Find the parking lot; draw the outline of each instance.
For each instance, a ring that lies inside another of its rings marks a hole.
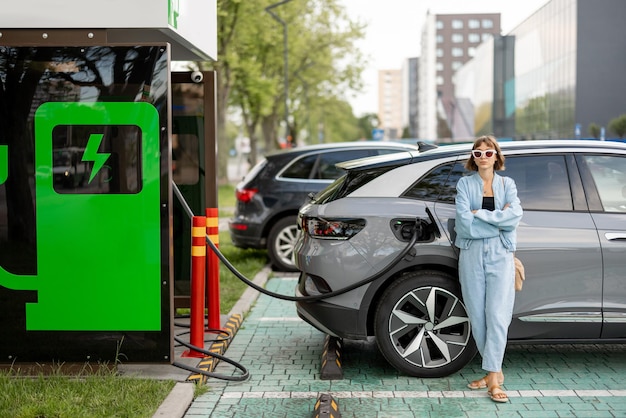
[[[419,379],[398,374],[380,354],[374,341],[344,341],[341,357],[343,380],[323,380],[319,378],[325,335],[298,318],[293,303],[259,295],[225,353],[227,357],[244,365],[250,372],[250,378],[243,382],[231,382],[210,378],[206,383],[211,390],[195,399],[185,416],[218,418],[227,417],[313,417],[315,405],[321,394],[330,394],[338,406],[336,413],[344,417],[522,417],[626,417],[626,345],[567,345],[547,346],[512,345],[508,347],[504,364],[505,382],[503,386],[510,398],[510,403],[496,404],[490,400],[485,390],[472,391],[467,388],[466,383],[483,375],[478,357],[459,373],[440,379]],[[297,278],[292,274],[284,274],[268,280],[267,289],[292,296]],[[222,362],[215,368],[215,373],[234,374],[233,367]]]

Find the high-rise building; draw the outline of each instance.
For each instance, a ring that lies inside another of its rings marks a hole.
[[[403,108],[402,113],[402,123],[403,129],[408,129],[409,136],[412,138],[418,138],[418,74],[419,58],[415,57],[416,58],[409,58],[405,60],[402,69]]]
[[[452,134],[451,125],[451,120],[455,110],[453,76],[455,71],[474,56],[477,47],[486,40],[501,33],[500,14],[493,13],[487,14],[440,14],[432,15],[429,10],[422,30],[421,39],[421,47],[422,53],[419,66],[418,89],[418,111],[419,137],[425,139],[449,138]]]
[[[403,96],[402,73],[402,69],[388,69],[378,71],[378,109],[379,127],[385,131],[384,135],[386,140],[401,138],[403,129],[402,121],[403,105]]]

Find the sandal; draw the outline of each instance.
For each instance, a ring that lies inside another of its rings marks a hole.
[[[467,386],[469,389],[474,390],[482,389],[487,388],[487,376],[485,376],[480,379],[470,382]],[[499,379],[498,384],[501,385],[504,383],[504,377],[502,373],[501,375],[501,379]]]
[[[487,392],[490,397],[492,401],[500,403],[505,403],[509,401],[509,399],[506,393],[497,385],[493,385],[493,386],[489,388],[488,392]]]

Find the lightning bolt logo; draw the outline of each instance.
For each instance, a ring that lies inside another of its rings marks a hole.
[[[98,153],[98,150],[102,141],[104,134],[91,134],[90,136],[84,153],[82,159],[83,162],[94,162],[89,181],[90,184],[93,179],[102,168],[109,157],[111,153]]]

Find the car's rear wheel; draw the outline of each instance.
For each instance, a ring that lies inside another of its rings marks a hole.
[[[477,350],[471,335],[471,329],[469,319],[461,297],[460,285],[450,276],[439,271],[419,271],[404,276],[391,284],[384,292],[377,306],[375,316],[375,333],[379,349],[390,364],[404,374],[420,377],[441,377],[449,375],[459,370],[472,360]]]
[[[292,259],[293,252],[297,237],[298,232],[296,216],[288,216],[276,222],[270,231],[268,238],[268,254],[272,264],[276,270],[281,271],[289,272],[298,271]]]

